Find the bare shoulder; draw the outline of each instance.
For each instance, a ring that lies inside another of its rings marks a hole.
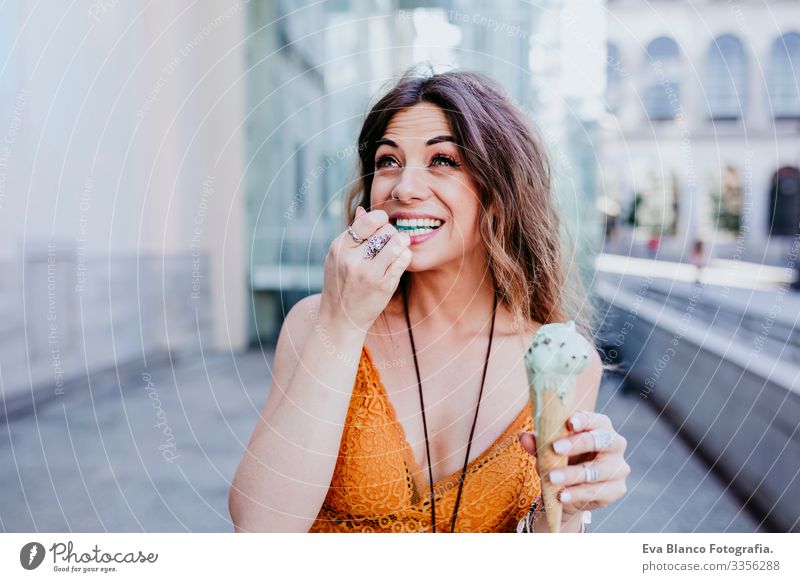
[[[283,323],[276,348],[275,359],[275,366],[277,367],[282,364],[287,364],[294,359],[298,358],[311,331],[319,318],[319,314],[321,294],[314,294],[300,300],[289,310]]]
[[[262,416],[266,419],[273,412],[280,402],[299,363],[306,342],[319,316],[321,294],[313,294],[297,302],[288,312],[281,329],[275,351],[272,369],[272,379],[267,400]]]
[[[321,294],[317,293],[308,296],[297,302],[289,311],[286,316],[281,333],[281,335],[285,335],[287,340],[295,340],[303,345],[306,338],[318,319],[320,306]]]

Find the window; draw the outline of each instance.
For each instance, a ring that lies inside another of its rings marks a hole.
[[[712,181],[709,191],[709,198],[710,210],[708,218],[710,221],[707,235],[710,239],[717,234],[726,233],[736,235],[740,232],[743,200],[743,191],[741,175],[734,165],[727,164],[721,167]]]
[[[674,118],[680,106],[680,51],[675,41],[668,37],[658,37],[649,43],[646,48],[646,66],[648,70],[643,76],[646,80],[643,96],[646,114],[652,120],[668,120]]]
[[[793,32],[783,35],[774,42],[770,54],[768,76],[769,99],[773,117],[777,119],[785,118],[792,119],[800,118],[800,94],[798,74],[800,67],[800,33]]]
[[[706,66],[705,90],[709,108],[709,115],[711,119],[720,120],[728,119],[733,120],[743,118],[747,88],[747,58],[743,44],[735,37],[731,35],[722,35],[712,42],[708,50]]]

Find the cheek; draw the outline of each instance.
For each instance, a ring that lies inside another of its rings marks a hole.
[[[390,187],[387,181],[376,178],[372,181],[370,192],[370,202],[372,209],[381,208],[389,199]]]
[[[482,213],[479,203],[476,198],[472,197],[468,201],[463,201],[459,204],[454,204],[450,206],[453,225],[459,234],[466,242],[470,243],[479,237],[479,231],[480,217]]]

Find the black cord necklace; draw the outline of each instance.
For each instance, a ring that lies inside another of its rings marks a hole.
[[[410,320],[408,306],[408,296],[405,284],[403,290],[403,296],[405,313],[417,378],[425,439],[428,470],[431,487],[431,501],[432,533],[436,533],[436,519],[434,483],[432,475],[431,460],[428,435],[420,373]],[[493,337],[496,311],[497,307],[497,296],[495,292],[494,296],[491,325],[488,346],[483,371],[478,401],[471,429],[464,463],[459,482],[459,486],[451,522],[451,533],[455,532],[455,524],[469,461],[469,457],[473,435],[476,427],[477,419],[487,372]]]

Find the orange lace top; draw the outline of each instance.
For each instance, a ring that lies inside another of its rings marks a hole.
[[[363,347],[332,481],[322,508],[309,532],[422,532],[431,530],[430,488],[426,474],[420,469],[366,347]],[[491,446],[468,464],[455,532],[514,532],[518,522],[528,511],[534,498],[540,493],[540,481],[535,466],[535,459],[518,443],[517,434],[533,429],[532,407],[529,403]],[[449,532],[461,470],[435,483],[437,532]]]

